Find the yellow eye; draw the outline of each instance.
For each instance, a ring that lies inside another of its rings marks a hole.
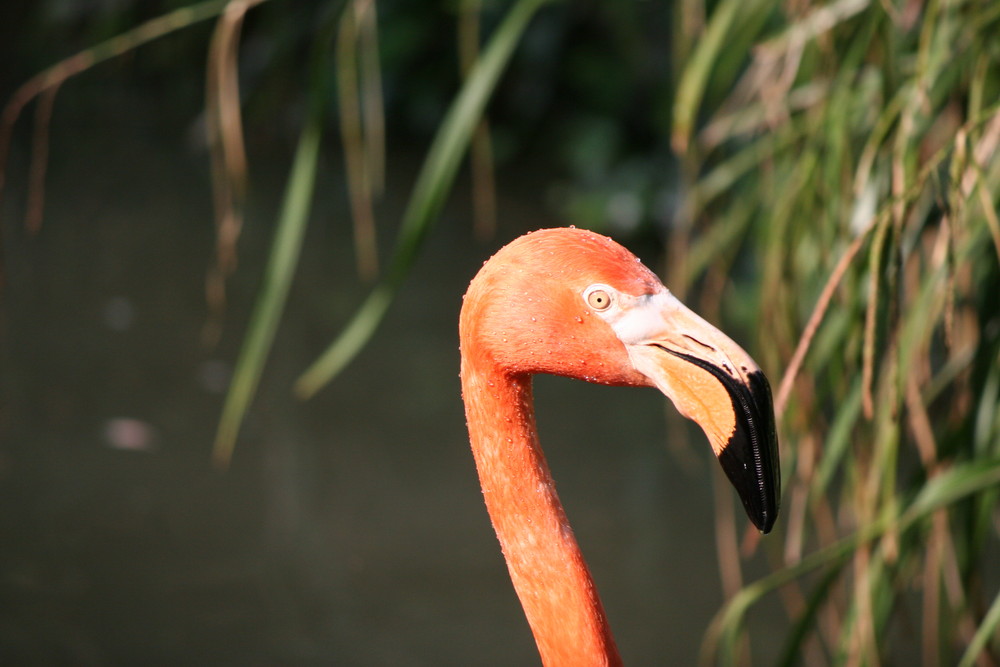
[[[602,289],[596,289],[587,294],[587,302],[595,311],[603,311],[610,307],[612,300],[610,294],[606,291]]]

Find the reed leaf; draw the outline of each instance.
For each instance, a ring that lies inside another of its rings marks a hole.
[[[719,649],[725,664],[732,664],[745,616],[750,607],[766,594],[820,567],[838,567],[861,546],[881,537],[889,530],[904,531],[937,510],[974,495],[1000,483],[1000,459],[994,458],[989,460],[975,461],[956,466],[931,480],[901,513],[898,508],[887,507],[873,521],[833,544],[807,555],[800,562],[772,573],[747,585],[723,607],[712,622],[702,647],[702,664],[710,664]]]
[[[359,276],[367,280],[375,279],[378,271],[377,245],[373,195],[376,179],[381,177],[380,161],[373,165],[373,157],[385,149],[380,146],[370,148],[371,125],[366,128],[364,109],[363,98],[359,79],[362,25],[371,25],[374,20],[374,0],[351,0],[340,17],[336,51],[339,114],[346,175],[354,229],[355,251]],[[381,142],[381,126],[376,135]]]
[[[307,116],[298,141],[263,280],[224,404],[213,446],[212,459],[216,466],[225,468],[229,465],[239,430],[257,388],[283,312],[298,260],[308,221],[314,189],[329,90],[330,65],[327,51],[334,24],[332,20],[313,46],[311,84]]]
[[[995,640],[1000,623],[1000,593],[998,593],[966,649],[957,667],[973,667],[978,657],[984,650],[991,640]]]
[[[793,667],[798,661],[802,645],[809,633],[814,630],[819,611],[827,599],[841,573],[841,567],[831,566],[824,574],[819,582],[813,588],[806,606],[789,632],[785,644],[776,663],[782,667]]]
[[[312,396],[335,377],[357,354],[374,333],[409,271],[449,192],[459,165],[469,145],[473,132],[483,116],[484,109],[521,37],[536,11],[549,0],[519,0],[509,11],[490,39],[479,60],[469,73],[436,134],[423,165],[405,211],[393,255],[385,274],[339,335],[296,382],[295,391],[302,399]]]
[[[709,82],[712,70],[733,30],[733,27],[742,11],[751,11],[741,0],[723,0],[716,7],[702,36],[697,42],[678,83],[673,112],[673,127],[671,143],[675,151],[682,154],[687,151],[701,105],[702,99]]]

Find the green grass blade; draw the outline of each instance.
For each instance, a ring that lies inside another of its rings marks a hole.
[[[405,212],[395,250],[387,272],[342,332],[296,382],[295,392],[304,399],[312,396],[336,376],[356,355],[373,334],[406,276],[436,218],[451,187],[460,162],[468,147],[474,130],[482,117],[485,107],[529,22],[539,7],[550,0],[520,0],[508,13],[491,38],[480,59],[469,75],[439,129],[426,158]]]
[[[958,667],[972,667],[975,663],[976,659],[987,646],[988,642],[993,638],[1000,624],[1000,593],[998,593],[983,620],[974,635],[962,657]]]
[[[815,503],[825,494],[835,473],[841,466],[848,451],[852,433],[861,411],[861,382],[858,378],[852,385],[849,392],[839,407],[835,417],[827,433],[827,437],[816,475],[809,488],[810,502]]]
[[[934,511],[1000,483],[1000,459],[993,458],[985,460],[978,460],[957,466],[929,480],[900,519],[900,530],[904,529],[920,518]]]
[[[997,396],[1000,392],[1000,355],[995,355],[994,365],[985,382],[980,400],[980,406],[976,412],[973,434],[975,457],[988,457],[1000,455],[1000,401]],[[978,551],[983,549],[992,532],[993,517],[1000,493],[1000,487],[986,491],[978,498],[970,528],[970,545]]]
[[[704,93],[709,81],[713,66],[716,61],[743,3],[739,0],[723,0],[715,9],[705,31],[698,41],[678,84],[673,112],[672,146],[676,152],[683,153],[687,150]]]
[[[728,89],[733,85],[733,81],[743,69],[745,56],[769,17],[773,4],[762,0],[753,0],[746,2],[723,0],[714,9],[704,31],[698,36],[695,46],[680,75],[673,106],[673,126],[671,132],[671,146],[679,155],[687,152],[703,103],[715,93]]]
[[[793,124],[776,133],[766,135],[755,139],[726,160],[715,166],[694,185],[689,196],[692,214],[699,214],[711,203],[731,190],[739,180],[773,157],[778,152],[787,149],[802,136],[805,128]]]
[[[692,243],[685,265],[687,276],[684,284],[691,284],[696,280],[701,277],[702,273],[726,251],[734,247],[745,234],[750,224],[753,209],[749,207],[733,207],[726,215],[722,216],[718,222],[707,229],[702,236]]]
[[[782,667],[794,667],[801,652],[802,643],[811,631],[815,630],[819,610],[827,600],[834,584],[838,579],[842,571],[841,563],[828,569],[811,593],[807,605],[789,633],[780,657],[776,663]]]
[[[228,391],[213,447],[212,459],[217,466],[226,467],[230,461],[239,429],[257,387],[283,311],[297,264],[308,220],[314,188],[323,126],[326,95],[324,53],[329,40],[321,38],[316,47],[313,79],[309,112],[298,142],[264,278]]]
[[[810,554],[794,565],[775,572],[747,585],[729,601],[714,619],[706,635],[702,649],[702,663],[709,664],[716,650],[721,648],[723,655],[731,655],[737,642],[747,610],[765,594],[809,572],[825,565],[839,566],[841,560],[848,557],[861,545],[882,536],[889,530],[904,531],[916,522],[935,511],[1000,483],[1000,458],[972,462],[954,467],[929,481],[907,509],[900,515],[889,506],[873,521],[852,534],[828,546]]]

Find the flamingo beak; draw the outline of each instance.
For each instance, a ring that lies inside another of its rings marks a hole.
[[[739,494],[749,518],[762,533],[769,533],[776,519],[780,501],[780,466],[770,386],[761,369],[739,345],[685,306],[668,291],[639,297],[621,295],[619,312],[608,321],[626,347],[633,367],[671,399],[681,414],[695,421],[702,427],[722,467]]]

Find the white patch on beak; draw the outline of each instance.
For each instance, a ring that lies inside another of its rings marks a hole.
[[[629,351],[630,356],[635,360],[633,351],[636,346],[654,345],[694,356],[712,363],[740,382],[747,383],[749,374],[760,369],[743,349],[715,327],[686,306],[665,288],[661,292],[637,296],[622,293],[606,285],[593,285],[586,290],[602,289],[612,295],[613,303],[608,309],[593,313],[606,321]],[[662,389],[662,378],[652,376],[637,365],[636,369],[648,376]]]
[[[662,333],[667,323],[667,319],[672,313],[686,309],[681,302],[668,291],[655,294],[637,296],[618,294],[617,306],[605,313],[597,313],[607,321],[621,341],[627,345],[641,344],[655,338],[658,333]]]

